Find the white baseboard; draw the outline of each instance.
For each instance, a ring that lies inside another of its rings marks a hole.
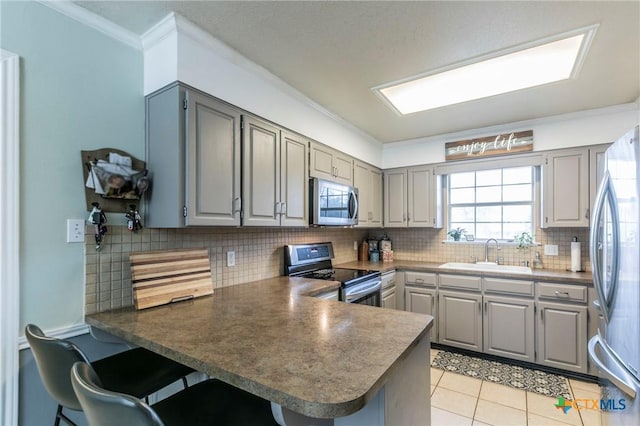
[[[89,333],[89,325],[85,323],[81,323],[73,325],[54,329],[47,330],[43,330],[46,335],[50,337],[61,339],[67,339],[81,335]],[[29,345],[27,341],[25,336],[21,336],[18,338],[19,350],[29,349]]]

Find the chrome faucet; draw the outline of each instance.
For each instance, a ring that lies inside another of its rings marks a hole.
[[[496,245],[496,258],[495,263],[498,264],[498,255],[497,251],[500,249],[499,246],[498,242],[495,238],[491,238],[487,240],[485,244],[485,262],[489,262],[488,256],[489,242],[493,241]]]

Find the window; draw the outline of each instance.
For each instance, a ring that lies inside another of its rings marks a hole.
[[[476,239],[484,239],[493,238],[507,240],[513,239],[515,235],[525,232],[533,233],[534,183],[534,167],[527,166],[469,172],[455,173],[448,174],[448,205],[449,229],[464,228],[466,233],[475,235]]]

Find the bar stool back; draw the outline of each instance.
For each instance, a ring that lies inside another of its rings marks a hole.
[[[139,398],[145,397],[182,378],[185,388],[187,384],[185,377],[195,370],[143,348],[135,348],[93,362],[92,366],[108,389],[133,395]],[[58,404],[54,425],[58,426],[61,419],[70,425],[75,425],[63,412],[63,408],[79,411],[83,411],[71,384],[70,371],[74,363],[79,362],[89,363],[88,358],[76,345],[68,341],[47,337],[37,325],[29,324],[25,328],[25,334],[33,353],[40,376],[46,390]]]

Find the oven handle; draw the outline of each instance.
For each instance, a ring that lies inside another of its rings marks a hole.
[[[372,286],[371,282],[365,282],[355,287],[359,289],[365,288],[363,290],[352,293],[346,293],[346,302],[348,303],[353,300],[356,300],[360,298],[365,295],[377,292],[381,290],[381,280],[373,281],[374,284]]]

